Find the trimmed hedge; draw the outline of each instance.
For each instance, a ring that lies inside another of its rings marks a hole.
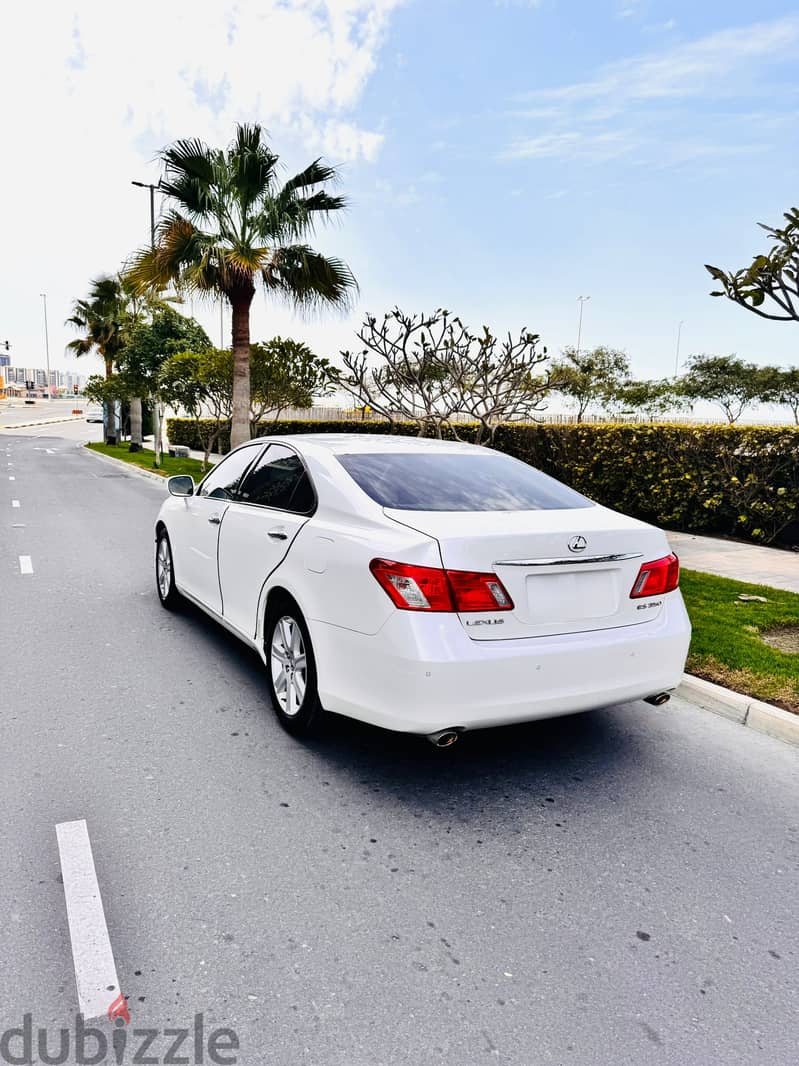
[[[504,424],[497,429],[494,447],[543,470],[600,503],[658,525],[677,530],[744,537],[760,543],[799,544],[799,429],[789,428],[655,424],[540,424]],[[330,432],[359,433],[386,433],[388,424],[370,421],[280,421],[259,427],[263,435]],[[192,420],[169,419],[168,432],[170,443],[200,447]],[[395,433],[416,434],[414,425],[395,426]],[[229,431],[224,432],[219,446],[224,453],[229,448]],[[460,436],[469,437],[469,426],[459,426]]]

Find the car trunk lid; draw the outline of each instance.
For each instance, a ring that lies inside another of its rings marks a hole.
[[[388,517],[437,539],[444,568],[496,573],[513,601],[513,611],[461,613],[460,620],[472,640],[505,639],[581,632],[647,623],[658,616],[664,597],[630,599],[630,593],[642,563],[662,557],[670,551],[662,531],[594,504],[586,508],[563,510],[473,512],[425,512],[384,509]]]

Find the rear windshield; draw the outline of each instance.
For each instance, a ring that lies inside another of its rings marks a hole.
[[[499,453],[476,452],[472,453],[394,453],[338,454],[338,460],[353,479],[374,501],[387,508],[417,511],[508,511],[574,509],[594,506],[588,499],[525,463]]]

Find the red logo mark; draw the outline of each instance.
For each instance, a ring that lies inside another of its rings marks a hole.
[[[119,1017],[123,1018],[126,1025],[130,1023],[130,1015],[128,1005],[124,995],[120,993],[108,1008],[107,1013],[108,1018],[112,1021]]]

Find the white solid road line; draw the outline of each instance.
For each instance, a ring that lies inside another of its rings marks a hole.
[[[33,567],[31,557],[26,555],[20,555],[19,558],[20,574],[24,575],[27,574],[33,574]]]
[[[11,504],[12,508],[19,508],[20,506],[20,501],[18,500],[12,499]]]
[[[57,824],[56,829],[77,988],[79,1008],[86,1021],[106,1016],[109,1007],[121,994],[101,898],[86,821],[79,820]]]

